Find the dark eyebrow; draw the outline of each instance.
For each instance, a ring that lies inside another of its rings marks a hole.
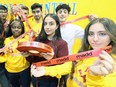
[[[105,32],[106,34],[106,31],[98,31],[101,32]]]

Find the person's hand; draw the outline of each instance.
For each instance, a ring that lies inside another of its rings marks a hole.
[[[45,67],[36,67],[35,65],[31,65],[31,72],[34,77],[40,77],[45,75],[46,71],[44,68]]]
[[[93,65],[90,67],[90,71],[89,71],[91,75],[93,75],[104,76],[109,74],[113,72],[115,68],[114,60],[113,59],[107,52],[103,51],[102,52],[99,56],[99,59],[95,61]]]
[[[32,30],[29,34],[29,39],[30,41],[33,40],[33,36],[34,37],[38,34],[36,32]]]
[[[47,52],[48,53],[40,53],[40,57],[41,56],[48,60],[53,58],[54,56],[54,54],[53,49],[51,53]]]
[[[26,52],[21,52],[21,55],[25,57],[31,56],[30,55],[30,53]]]
[[[88,19],[90,20],[88,21],[91,21],[95,19],[96,18],[98,18],[96,14],[90,14]]]
[[[15,5],[11,8],[11,12],[14,14],[15,14],[20,11],[19,7],[21,7],[19,5]]]

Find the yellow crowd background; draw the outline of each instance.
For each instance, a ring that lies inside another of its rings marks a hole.
[[[43,15],[47,14],[48,13],[55,13],[55,9],[58,4],[63,3],[69,4],[71,7],[71,12],[69,17],[68,20],[73,20],[80,17],[91,14],[95,14],[99,17],[106,17],[110,18],[116,22],[116,0],[0,0],[0,4],[4,5],[8,7],[10,13],[10,10],[13,4],[22,4],[28,6],[30,8],[31,5],[36,2],[42,4],[43,8]],[[89,22],[88,19],[83,19],[85,20],[78,21],[73,23],[78,25],[80,26],[84,29],[88,22]],[[77,53],[78,49],[80,48],[81,44],[80,40],[77,39],[75,42],[74,46],[73,47],[73,53]],[[31,14],[31,9],[30,11],[30,16]]]

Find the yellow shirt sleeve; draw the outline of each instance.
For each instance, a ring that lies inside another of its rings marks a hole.
[[[45,67],[46,71],[46,75],[49,75],[53,77],[61,78],[62,75],[65,75],[71,72],[72,62],[66,62],[66,63],[59,65],[51,66]]]

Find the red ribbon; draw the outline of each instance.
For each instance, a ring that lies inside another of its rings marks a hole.
[[[46,66],[51,65],[60,64],[71,61],[80,60],[81,60],[93,57],[97,56],[102,52],[100,51],[104,50],[109,53],[113,50],[111,50],[112,48],[112,46],[109,46],[105,48],[95,49],[97,50],[92,50],[84,52],[83,52],[76,54],[62,57],[53,59],[40,62],[34,63],[33,64],[38,67],[39,66]]]
[[[26,35],[32,31],[32,29],[24,13],[20,7],[18,5],[19,12],[22,16],[29,28],[29,31],[28,31],[21,35],[17,38],[15,39],[10,43],[4,47],[0,49],[0,52],[5,52],[6,48],[10,47],[13,43],[17,42],[18,40],[22,38]],[[13,6],[17,6],[15,3]]]
[[[61,25],[62,25],[74,22],[79,21],[84,19],[89,18],[89,15],[85,15],[87,16],[83,16],[74,20],[72,20],[65,22],[61,23]]]

